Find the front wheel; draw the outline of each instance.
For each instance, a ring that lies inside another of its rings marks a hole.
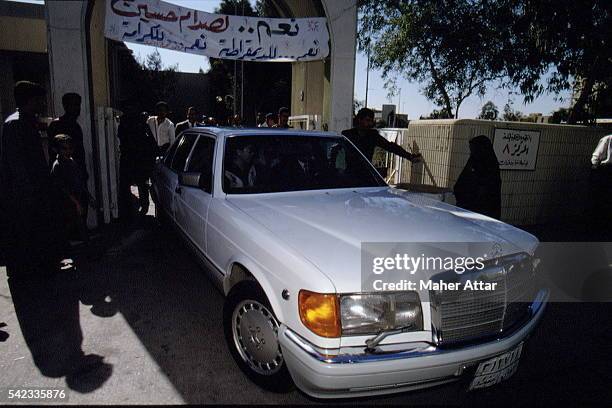
[[[285,392],[291,389],[292,382],[284,360],[278,338],[279,323],[261,287],[255,281],[245,281],[233,286],[224,304],[223,315],[224,331],[227,344],[234,359],[241,370],[255,383],[265,389],[276,392]]]

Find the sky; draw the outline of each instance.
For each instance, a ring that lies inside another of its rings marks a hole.
[[[401,92],[389,98],[380,72],[370,70],[369,80],[368,103],[369,107],[380,109],[383,104],[391,103],[399,106],[399,113],[407,113],[410,119],[417,119],[421,116],[429,114],[436,106],[422,95],[420,84],[401,79],[397,83]],[[482,105],[490,100],[496,104],[501,112],[505,104],[511,99],[514,103],[513,108],[527,114],[532,113],[540,113],[547,115],[561,107],[568,106],[570,94],[566,93],[558,95],[546,94],[536,99],[532,103],[525,105],[522,96],[510,94],[510,90],[501,90],[492,85],[484,97],[472,96],[465,100],[460,108],[459,118],[475,118],[480,112]],[[179,71],[186,72],[198,72],[200,68],[205,71],[209,70],[208,58],[203,56],[162,49],[159,50],[164,65],[178,64]],[[356,58],[355,75],[354,98],[360,101],[365,101],[365,89],[367,65],[367,59],[365,54],[358,52]],[[169,0],[169,2],[185,7],[197,9],[209,12],[213,12],[220,2],[219,0]],[[133,51],[135,56],[143,58],[154,50],[153,47],[139,44],[125,43]],[[40,3],[40,0],[24,0],[26,1]],[[563,100],[558,100],[559,95]]]

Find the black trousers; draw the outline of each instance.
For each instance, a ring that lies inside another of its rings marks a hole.
[[[137,188],[138,188],[139,202],[140,209],[145,213],[147,212],[150,204],[149,195],[149,185],[147,181],[143,181],[145,182],[140,182],[136,184]]]
[[[133,197],[131,190],[131,185],[136,185],[138,189],[139,200],[138,201],[139,206],[147,212],[149,205],[149,190],[148,177],[143,176],[141,171],[136,172],[132,163],[127,158],[121,160],[120,165],[119,196],[119,217],[124,221],[129,221],[133,219],[136,213],[137,208],[134,208]]]
[[[69,374],[76,368],[83,355],[81,347],[83,338],[79,318],[79,299],[77,293],[69,287],[69,274],[63,275],[59,272],[45,271],[45,276],[11,276],[8,280],[9,287],[17,318],[25,341],[32,355],[35,364],[43,375],[51,377],[61,377]]]
[[[612,165],[607,165],[592,170],[590,177],[590,217],[593,229],[597,230],[607,235],[606,239],[610,239],[609,231],[612,226]]]

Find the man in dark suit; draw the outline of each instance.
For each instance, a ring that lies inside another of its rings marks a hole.
[[[193,106],[188,108],[187,113],[187,120],[181,122],[176,125],[176,134],[177,136],[183,131],[194,127],[198,127],[203,125],[199,122],[200,115],[197,109]]]
[[[281,107],[278,112],[278,120],[277,124],[272,127],[278,128],[289,129],[293,128],[288,124],[290,113],[289,109],[285,107]]]
[[[15,85],[14,94],[18,110],[6,119],[0,135],[0,185],[1,249],[6,251],[8,284],[16,315],[22,334],[36,365],[44,376],[56,377],[84,373],[103,365],[101,356],[85,355],[81,349],[82,335],[79,318],[79,303],[78,294],[69,289],[73,276],[61,268],[67,249],[66,233],[61,218],[61,208],[60,199],[53,188],[37,125],[38,116],[44,109],[45,90],[36,83],[21,81]]]
[[[66,254],[67,243],[60,238],[65,238],[62,223],[58,221],[60,201],[53,188],[38,129],[38,116],[44,108],[45,91],[40,85],[22,80],[15,85],[15,98],[18,110],[7,118],[3,126],[0,142],[0,215],[2,219],[2,235],[8,239],[7,246],[7,268],[8,276],[22,277],[28,275],[40,276],[53,274]]]
[[[374,113],[371,109],[365,108],[361,108],[357,114],[357,127],[342,131],[342,134],[350,140],[363,154],[370,161],[373,159],[375,147],[379,147],[391,153],[395,154],[412,162],[417,162],[421,160],[421,155],[410,153],[397,144],[391,142],[381,135],[374,127]]]

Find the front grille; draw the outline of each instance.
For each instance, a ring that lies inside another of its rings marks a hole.
[[[437,343],[441,345],[451,345],[499,336],[504,332],[510,331],[528,317],[529,307],[535,296],[535,288],[533,270],[530,257],[521,254],[503,258],[479,271],[473,271],[458,275],[452,271],[443,273],[432,278],[433,281],[450,281],[461,282],[461,290],[452,290],[430,291],[432,315],[432,324]],[[467,280],[497,283],[495,290],[463,290],[463,285]]]

